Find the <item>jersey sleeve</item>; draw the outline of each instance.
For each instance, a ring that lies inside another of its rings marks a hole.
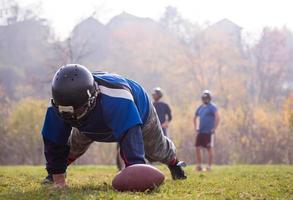
[[[119,141],[120,147],[120,154],[125,163],[126,167],[135,164],[145,164],[145,160],[144,145],[143,140],[141,127],[140,126],[136,126],[129,129],[122,138],[120,142]]]
[[[212,113],[215,114],[216,114],[218,110],[216,106],[214,104],[211,108]]]
[[[49,107],[47,110],[45,118],[43,127],[42,132],[43,137],[50,141],[59,145],[66,144],[70,135],[72,127],[68,124],[64,122],[54,109],[53,107]]]
[[[170,106],[167,104],[166,105],[166,109],[169,123],[172,119],[172,114]]]
[[[199,115],[199,111],[201,107],[200,105],[196,110],[195,113],[195,115],[193,116],[198,117]]]
[[[142,121],[140,117],[138,109],[134,101],[130,92],[126,90],[118,89],[113,89],[106,94],[102,94],[101,101],[102,108],[103,112],[103,116],[108,127],[113,131],[113,135],[115,139],[119,140],[125,132],[129,129],[137,125],[141,125]]]
[[[44,152],[46,159],[46,168],[49,174],[54,174],[65,173],[67,166],[67,161],[70,147],[67,143],[69,136],[71,132],[71,126],[67,124],[61,119],[53,108],[49,107],[47,111],[42,132],[44,144]]]

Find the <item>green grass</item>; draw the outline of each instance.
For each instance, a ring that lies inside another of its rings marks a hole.
[[[166,167],[159,167],[166,175],[166,179],[164,185],[152,192],[138,193],[121,193],[114,190],[111,186],[111,182],[116,173],[116,168],[112,166],[74,166],[69,168],[68,173],[68,178],[69,188],[61,190],[53,188],[52,186],[43,186],[39,183],[46,174],[43,167],[22,166],[12,167],[0,167],[0,199],[18,199],[27,199],[31,200],[36,199],[58,199],[62,200],[71,199],[147,199],[185,199],[223,199],[227,200],[242,199],[293,199],[293,166],[271,165],[241,165],[237,166],[218,166],[214,167],[212,172],[199,173],[194,171],[192,166],[187,168],[188,179],[184,181],[172,181]]]

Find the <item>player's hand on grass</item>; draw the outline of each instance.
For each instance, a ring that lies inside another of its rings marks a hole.
[[[54,187],[55,186],[57,188],[65,188],[66,186],[65,174],[53,174]]]

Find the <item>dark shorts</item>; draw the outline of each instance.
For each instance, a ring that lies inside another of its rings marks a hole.
[[[198,147],[210,148],[214,146],[214,135],[212,134],[197,134],[196,139],[195,146]]]

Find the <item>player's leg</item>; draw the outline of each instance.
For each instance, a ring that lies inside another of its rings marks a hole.
[[[150,161],[154,162],[158,161],[167,164],[173,160],[176,156],[176,150],[175,146],[172,141],[165,137],[155,110],[154,111],[153,106],[150,106],[150,111],[149,116],[146,123],[144,125],[142,129],[144,144],[146,158]]]
[[[72,128],[71,134],[68,140],[68,143],[70,147],[70,151],[69,153],[67,165],[69,165],[86,152],[90,145],[93,141],[80,132],[78,129],[74,128]],[[53,179],[52,174],[48,174],[42,182],[44,184],[48,184],[53,183]]]
[[[202,171],[202,157],[201,153],[202,139],[202,134],[197,134],[196,139],[195,145],[196,151],[196,164],[197,162],[196,170],[198,171]]]
[[[214,135],[212,134],[210,135],[209,135],[208,139],[207,143],[208,142],[207,148],[208,152],[208,165],[207,170],[210,171],[211,169],[212,164],[213,160],[213,155],[214,139]]]
[[[125,164],[120,154],[120,146],[118,142],[117,144],[117,149],[116,160],[116,164],[119,171],[125,168]]]
[[[196,159],[197,165],[196,170],[201,171],[202,169],[202,163],[201,152],[201,148],[200,147],[196,147]]]
[[[207,170],[211,170],[211,166],[213,161],[213,149],[211,148],[206,149],[208,150],[208,165]]]
[[[94,140],[92,140],[83,134],[77,129],[76,128],[72,128],[71,134],[69,138],[68,143],[70,147],[70,150],[68,158],[68,165],[69,165],[86,152],[90,146],[93,141]]]
[[[142,130],[144,143],[145,155],[148,160],[152,162],[160,162],[166,164],[169,168],[171,172],[173,179],[185,179],[186,177],[184,172],[182,168],[183,162],[179,162],[176,157],[176,150],[175,146],[171,140],[164,135],[161,125],[155,110],[151,104],[150,111],[148,119],[144,126]]]

